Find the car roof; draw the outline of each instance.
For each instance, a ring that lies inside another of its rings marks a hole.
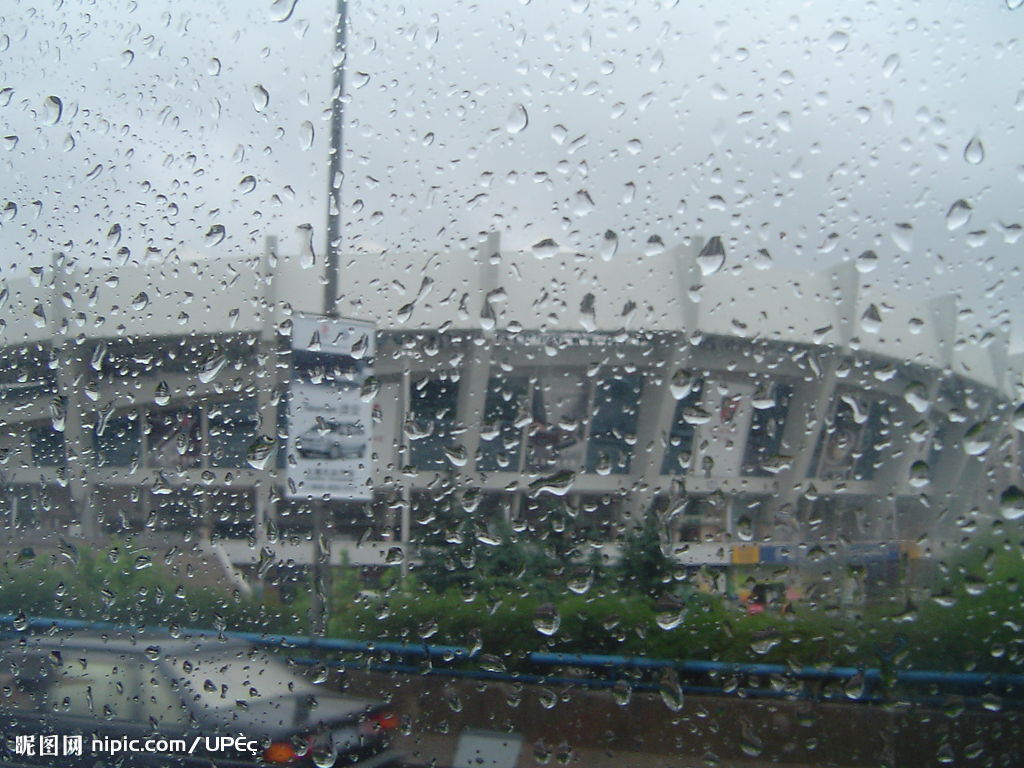
[[[100,650],[121,653],[142,653],[153,646],[159,646],[162,655],[178,656],[182,654],[243,651],[253,648],[251,644],[241,640],[204,635],[184,636],[173,638],[168,635],[150,631],[128,634],[118,632],[82,631],[73,630],[50,635],[31,635],[25,638],[9,639],[0,645],[0,651],[8,650],[37,648],[41,650]]]

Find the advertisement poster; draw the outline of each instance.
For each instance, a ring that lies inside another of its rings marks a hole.
[[[371,362],[374,354],[375,330],[372,323],[354,320],[300,316],[293,319],[292,340],[292,381],[289,393],[288,495],[293,498],[315,497],[342,500],[368,500],[372,498],[373,394]]]

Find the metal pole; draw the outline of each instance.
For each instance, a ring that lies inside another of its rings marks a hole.
[[[331,101],[331,129],[329,155],[329,163],[326,254],[325,271],[324,316],[337,317],[338,268],[341,239],[341,200],[343,129],[344,60],[347,56],[346,46],[347,0],[338,0],[334,52],[341,57],[341,62],[334,68]]]
[[[346,42],[347,0],[338,0],[335,33],[334,53],[342,58],[332,73],[331,120],[327,206],[327,239],[325,251],[324,317],[337,317],[338,268],[341,239],[341,204],[340,197],[342,170],[344,60],[347,55]],[[312,577],[311,612],[310,632],[323,636],[327,631],[331,589],[329,553],[324,552],[321,542],[326,540],[326,520],[330,518],[330,501],[317,499],[313,504],[311,570]]]

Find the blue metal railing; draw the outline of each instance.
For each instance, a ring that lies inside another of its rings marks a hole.
[[[991,705],[991,696],[1014,708],[1024,707],[1024,674],[992,674],[976,672],[948,672],[929,670],[895,670],[885,673],[879,668],[829,667],[792,667],[778,664],[659,659],[596,654],[535,652],[526,654],[524,671],[504,672],[469,666],[479,654],[462,646],[366,641],[293,635],[188,628],[180,631],[187,636],[227,637],[270,648],[303,649],[328,655],[361,654],[361,659],[302,657],[293,660],[301,664],[324,664],[336,668],[372,670],[506,682],[608,689],[625,684],[633,691],[659,691],[666,685],[651,678],[650,672],[674,670],[681,693],[705,695],[731,694],[755,698],[811,699],[869,703],[889,700],[892,687],[901,689],[900,699],[917,703],[945,703],[950,695],[961,697],[966,704]],[[0,632],[9,636],[13,633],[88,630],[135,631],[142,629],[107,622],[41,617],[26,618],[0,614]],[[145,631],[170,637],[168,628],[147,627]],[[726,688],[721,684],[728,679],[745,681]],[[409,662],[418,659],[428,663],[418,666]]]

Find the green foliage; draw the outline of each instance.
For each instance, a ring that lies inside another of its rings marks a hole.
[[[272,600],[259,601],[225,590],[181,582],[167,569],[115,542],[105,550],[65,550],[66,554],[52,556],[47,561],[5,562],[0,567],[0,612],[102,621],[139,626],[152,625],[287,632],[302,631],[302,620],[289,608]]]
[[[672,572],[674,568],[672,561],[664,552],[661,545],[660,524],[657,512],[651,509],[644,517],[640,524],[627,534],[622,541],[622,553],[618,568],[621,580],[628,585],[635,593],[652,597],[660,596],[668,591]]]

